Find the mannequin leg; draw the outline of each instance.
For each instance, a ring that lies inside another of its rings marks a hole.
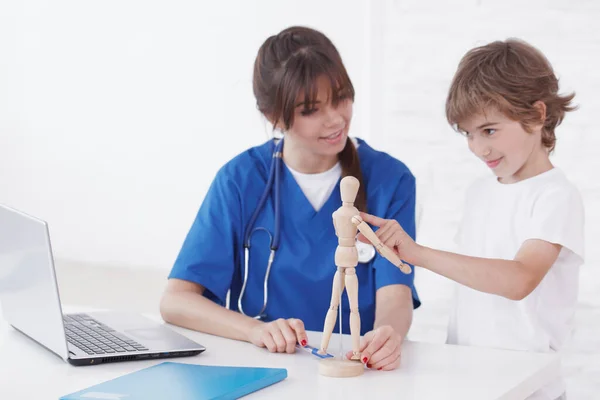
[[[341,292],[345,285],[343,268],[339,267],[334,276],[330,307],[327,313],[324,325],[321,346],[318,353],[323,355],[327,353],[328,344],[336,322],[340,296]]]
[[[345,276],[346,289],[350,306],[350,327],[352,342],[352,347],[353,353],[352,360],[360,360],[361,356],[360,353],[360,318],[358,300],[358,280],[356,274],[355,268],[346,268],[345,272],[346,278]]]

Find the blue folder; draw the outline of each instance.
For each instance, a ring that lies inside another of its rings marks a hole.
[[[164,362],[157,365],[140,370],[62,397],[60,400],[82,400],[99,399],[122,400],[162,400],[167,399],[190,400],[215,400],[236,399],[283,380],[287,377],[287,370],[279,368],[242,367],[224,366],[210,366],[169,362]]]

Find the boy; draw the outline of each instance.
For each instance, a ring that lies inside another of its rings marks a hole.
[[[395,221],[362,214],[365,221],[379,227],[376,234],[403,259],[458,282],[454,306],[448,330],[448,343],[543,352],[560,350],[569,335],[578,295],[578,271],[584,259],[584,208],[580,193],[558,168],[553,167],[549,157],[555,145],[555,128],[562,120],[566,112],[575,109],[570,104],[575,95],[562,96],[558,95],[558,81],[549,62],[537,49],[518,39],[494,42],[471,50],[461,60],[447,96],[446,111],[448,122],[465,136],[470,150],[490,168],[495,176],[487,176],[474,182],[467,192],[464,216],[456,238],[461,254],[439,251],[416,244]],[[531,398],[550,399],[564,398],[565,386],[563,380],[554,382],[535,393]]]

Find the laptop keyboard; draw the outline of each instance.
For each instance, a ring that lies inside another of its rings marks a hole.
[[[142,351],[149,350],[137,342],[105,325],[85,314],[70,314],[63,316],[67,339],[68,342],[76,346],[90,355],[97,354],[108,354]]]

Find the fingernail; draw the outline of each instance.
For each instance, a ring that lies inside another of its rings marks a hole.
[[[368,360],[368,358],[367,357],[363,357],[362,362],[366,364]]]
[[[367,364],[368,369],[369,368],[372,368],[372,364]]]
[[[301,342],[301,344],[302,346],[306,346],[307,342],[307,341],[303,339]]]
[[[382,370],[383,367],[380,367],[376,370]]]

